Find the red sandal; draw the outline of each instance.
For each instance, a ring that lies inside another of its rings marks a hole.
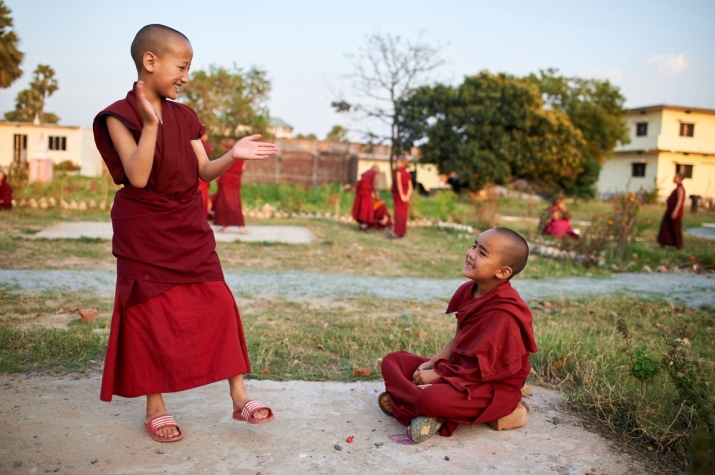
[[[174,442],[183,439],[183,434],[173,417],[167,413],[156,417],[145,423],[145,428],[154,441],[163,442]],[[168,427],[175,427],[179,433],[173,437],[166,437],[156,434],[156,431]]]
[[[259,401],[255,400],[248,400],[245,404],[242,410],[233,412],[233,418],[240,421],[244,421],[253,424],[263,424],[272,421],[274,418],[273,412],[270,408]],[[262,409],[268,409],[269,413],[267,417],[260,419],[254,418],[253,414],[257,411]]]

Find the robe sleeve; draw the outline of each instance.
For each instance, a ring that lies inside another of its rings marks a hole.
[[[186,130],[188,131],[190,140],[200,140],[206,131],[206,127],[201,123],[196,112],[189,107],[179,103],[176,103],[180,106],[179,110],[180,110],[186,124]]]
[[[463,356],[458,358],[458,362],[452,362],[445,359],[441,359],[435,362],[434,367],[435,372],[448,384],[458,391],[466,392],[469,397],[469,387],[474,384],[484,382],[480,371],[478,359]]]

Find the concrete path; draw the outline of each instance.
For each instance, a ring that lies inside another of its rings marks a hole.
[[[707,223],[702,226],[704,227],[686,229],[686,233],[691,235],[696,236],[707,239],[715,240],[715,224]]]
[[[248,393],[270,405],[276,413],[274,422],[263,425],[250,425],[232,420],[227,385],[225,381],[189,391],[166,395],[167,408],[178,420],[186,439],[169,445],[151,441],[142,424],[144,400],[118,398],[110,404],[99,402],[99,375],[84,379],[24,376],[0,376],[0,473],[146,474],[161,473],[182,474],[205,473],[217,474],[370,473],[410,474],[425,473],[518,474],[544,475],[549,474],[581,475],[588,474],[632,475],[653,473],[651,468],[610,446],[605,439],[584,429],[582,421],[558,410],[559,394],[536,386],[533,396],[524,399],[532,406],[527,427],[497,433],[487,426],[460,427],[451,438],[435,437],[417,447],[394,444],[388,435],[402,433],[402,425],[379,411],[375,399],[384,386],[381,382],[343,383],[247,381]],[[351,445],[345,442],[349,435],[355,436]]]
[[[293,299],[310,298],[351,297],[366,295],[379,298],[428,301],[435,300],[448,300],[463,280],[449,280],[406,278],[391,278],[303,272],[298,271],[280,272],[245,271],[225,273],[227,283],[238,296],[249,298],[274,297]],[[551,279],[515,279],[513,284],[525,300],[561,297],[576,298],[606,294],[634,296],[644,298],[662,298],[695,308],[705,305],[715,308],[715,278],[690,273],[672,274],[636,274],[622,273],[602,278],[575,277]],[[103,296],[113,296],[116,276],[113,271],[85,270],[0,270],[0,282],[27,291],[33,292],[52,289],[92,290]]]
[[[238,227],[230,226],[226,232],[220,232],[221,227],[213,226],[214,234],[217,242],[232,242],[236,241],[249,242],[276,242],[290,244],[307,244],[315,241],[315,237],[308,228],[293,226],[247,226],[249,234],[238,234]],[[111,222],[60,222],[30,237],[36,239],[65,239],[96,238],[111,241],[113,234]]]

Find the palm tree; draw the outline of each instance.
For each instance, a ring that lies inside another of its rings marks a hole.
[[[7,88],[23,74],[20,68],[24,55],[18,48],[19,39],[13,30],[13,20],[10,15],[11,11],[5,4],[3,0],[0,0],[0,88]]]

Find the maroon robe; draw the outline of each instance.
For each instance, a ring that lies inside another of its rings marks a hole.
[[[374,180],[377,172],[371,168],[362,174],[361,178],[357,184],[355,198],[352,209],[352,217],[359,223],[368,225],[372,225],[375,221],[374,216],[373,202],[374,184]]]
[[[405,168],[398,168],[395,172],[393,180],[392,189],[394,204],[394,228],[393,233],[399,237],[406,235],[407,229],[407,224],[409,208],[409,202],[403,202],[400,196],[397,183],[399,179],[402,185],[403,194],[407,193],[409,184],[412,178],[410,172]]]
[[[680,207],[675,219],[672,218],[672,214],[678,203],[678,190],[682,190],[683,196],[685,198],[685,190],[681,183],[676,188],[669,197],[666,202],[666,210],[661,223],[658,236],[656,241],[662,246],[670,245],[674,246],[678,249],[682,249],[683,245],[682,232],[682,222],[684,203]]]
[[[374,221],[370,226],[379,229],[389,227],[393,224],[389,214],[389,212],[384,201],[383,200],[379,200],[374,203],[373,207],[374,209],[374,213],[373,217]],[[385,216],[387,219],[383,225],[382,221]]]
[[[0,181],[0,210],[10,210],[12,207],[12,190],[7,180],[7,175],[3,174],[3,178]]]
[[[215,246],[213,233],[203,214],[202,197],[198,190],[198,161],[190,141],[199,140],[205,131],[194,111],[181,103],[162,100],[162,122],[159,127],[153,165],[146,187],[141,189],[131,186],[105,123],[109,115],[121,120],[138,142],[143,125],[133,89],[125,97],[98,114],[94,122],[95,142],[116,184],[125,185],[116,194],[111,214],[114,233],[112,247],[117,260],[117,286],[100,397],[104,401],[110,401],[113,395],[128,397],[184,390],[251,371],[239,313],[233,297],[225,282]]]
[[[237,226],[241,227],[245,226],[244,217],[242,212],[241,191],[242,177],[244,162],[243,160],[237,160],[218,180],[218,191],[213,200],[214,220],[214,224],[222,226]]]
[[[441,377],[432,382],[431,386],[422,389],[413,382],[413,375],[419,365],[429,359],[405,352],[390,353],[382,360],[382,373],[395,417],[406,426],[417,416],[435,417],[443,423],[440,434],[449,437],[459,424],[471,425],[491,422],[514,412],[521,399],[521,389],[530,371],[529,356],[538,350],[533,336],[532,317],[529,308],[509,282],[504,282],[484,295],[473,300],[472,292],[476,284],[471,281],[461,285],[448,304],[447,313],[457,312],[457,333],[449,360],[441,359],[435,362],[434,369]]]

